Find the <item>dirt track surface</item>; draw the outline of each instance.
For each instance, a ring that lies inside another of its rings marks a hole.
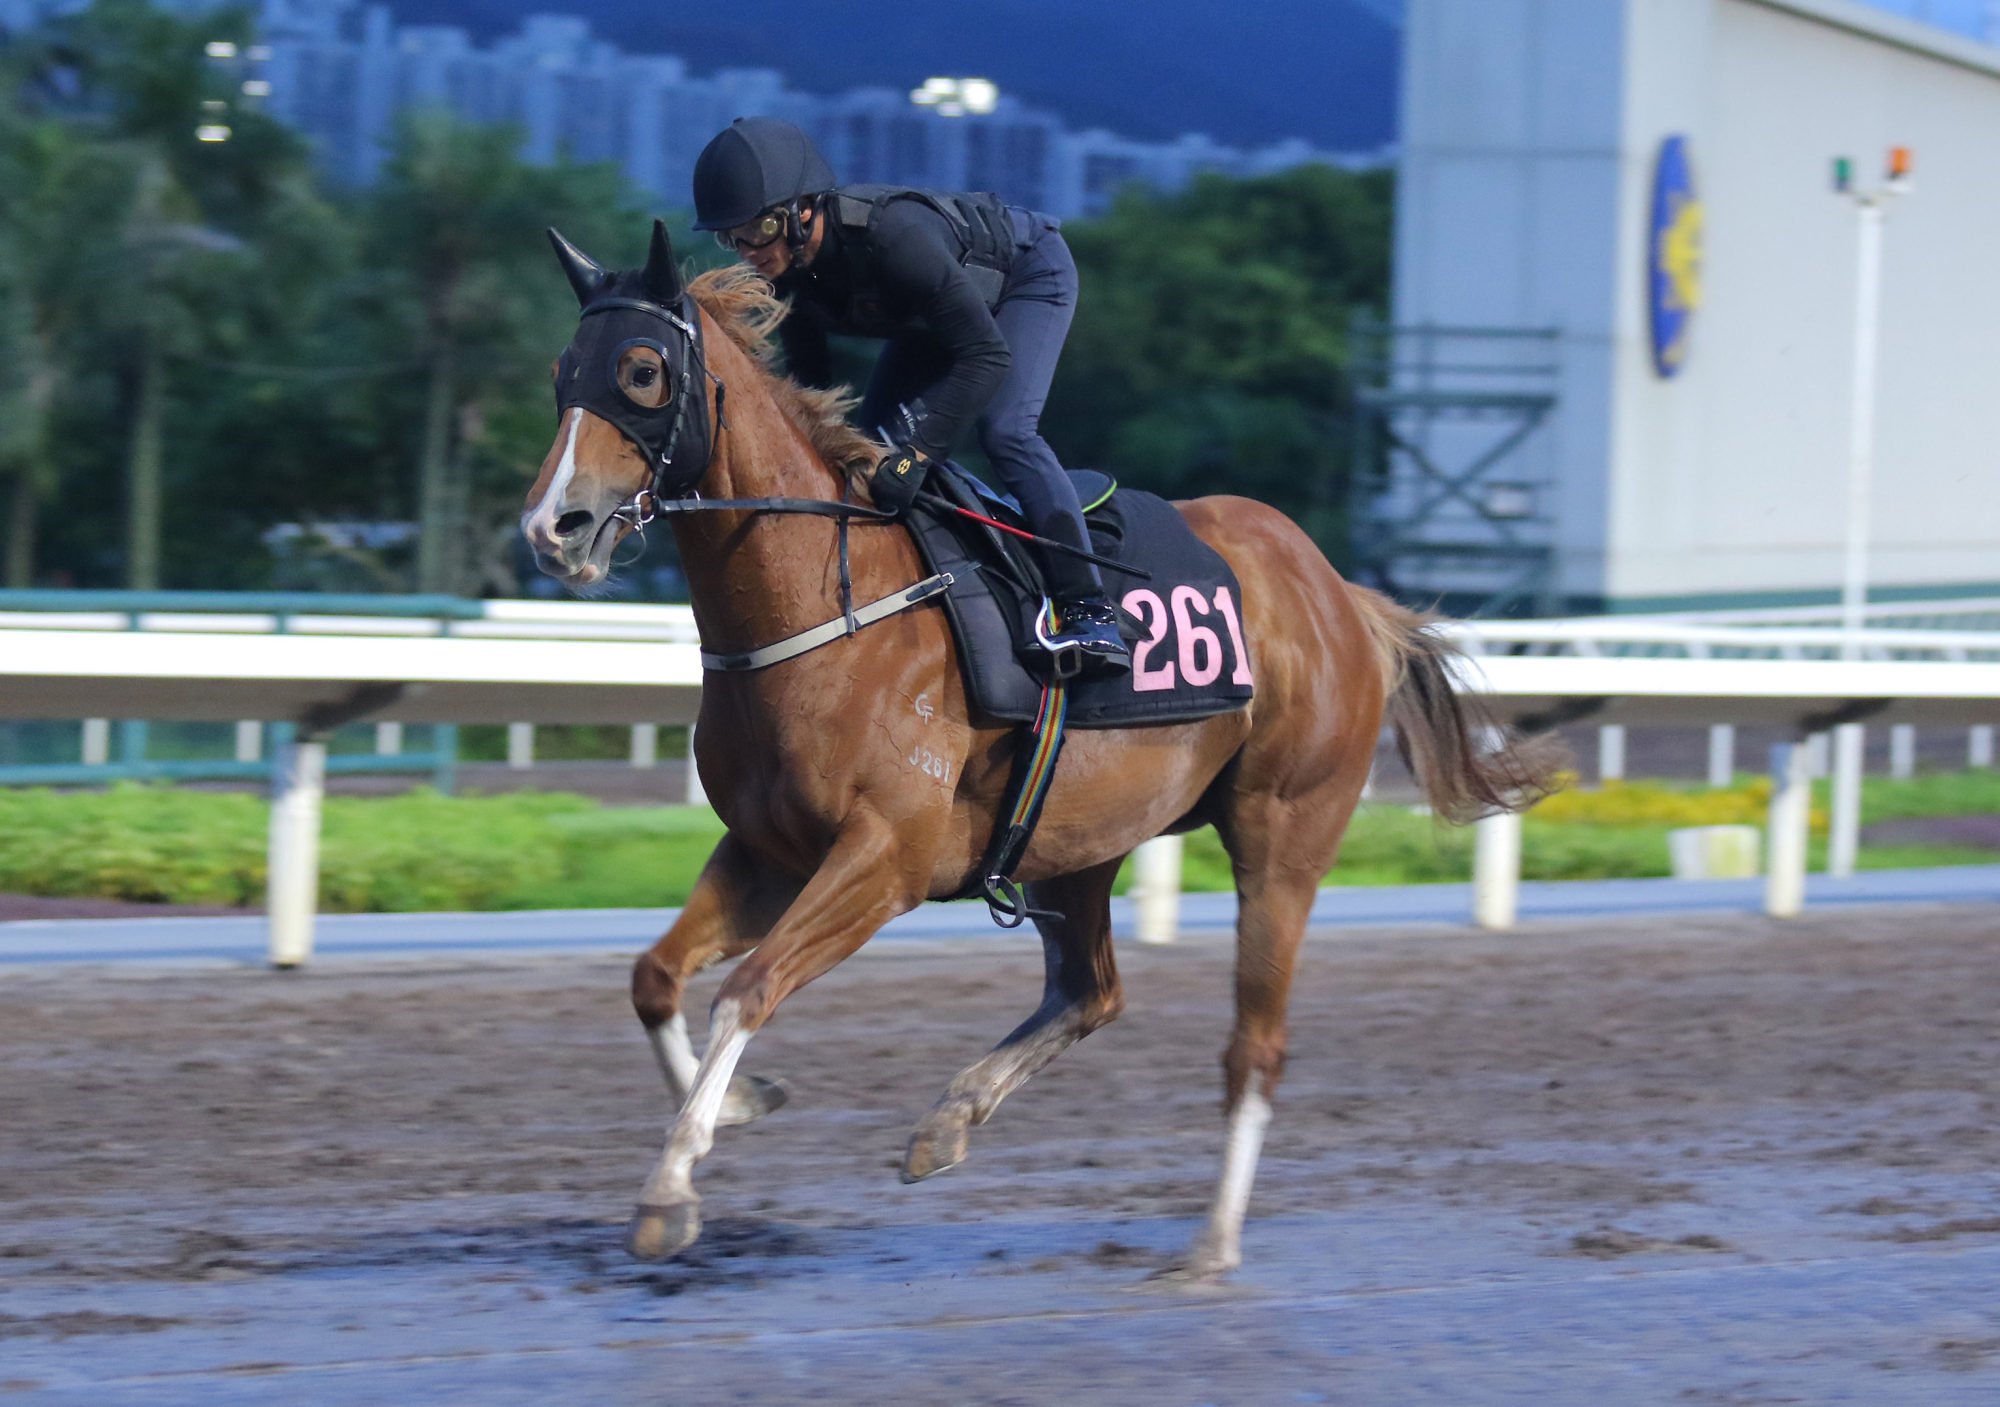
[[[1292,1056],[1253,1200],[1244,1271],[1221,1290],[1161,1290],[1143,1280],[1189,1240],[1209,1198],[1220,1142],[1217,1061],[1228,1023],[1229,947],[1123,948],[1128,1015],[1071,1052],[976,1131],[968,1164],[913,1188],[894,1176],[907,1130],[948,1080],[1035,1004],[1040,959],[1020,938],[860,957],[791,1002],[751,1047],[743,1068],[788,1079],[794,1103],[754,1127],[724,1130],[698,1175],[710,1227],[687,1258],[662,1268],[632,1264],[620,1251],[621,1222],[661,1142],[665,1095],[627,1007],[622,964],[394,965],[336,974],[33,972],[0,977],[0,1402],[912,1402],[1989,1403],[2000,1399],[2000,927],[1987,909],[1845,913],[1779,924],[1744,918],[1543,928],[1506,937],[1349,933],[1310,942],[1295,995]]]

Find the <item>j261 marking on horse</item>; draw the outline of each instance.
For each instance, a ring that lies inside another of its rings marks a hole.
[[[1212,628],[1195,620],[1197,615],[1206,619],[1211,613],[1211,604],[1198,589],[1184,584],[1172,587],[1167,604],[1154,590],[1140,588],[1125,593],[1122,604],[1127,611],[1140,618],[1148,636],[1134,648],[1132,686],[1135,692],[1171,691],[1179,679],[1196,688],[1211,684],[1219,677],[1225,662],[1221,639]],[[1234,662],[1231,683],[1242,685],[1253,684],[1253,676],[1236,606],[1229,586],[1216,587],[1212,606],[1227,631]],[[1164,646],[1170,631],[1174,638],[1173,649],[1177,658],[1155,663],[1152,656],[1168,654]]]
[[[920,771],[940,781],[949,782],[951,775],[951,765],[947,760],[936,755],[926,748],[918,747],[911,754],[908,761]]]

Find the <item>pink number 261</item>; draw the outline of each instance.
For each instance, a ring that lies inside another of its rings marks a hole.
[[[1134,650],[1132,684],[1135,693],[1172,690],[1179,675],[1195,688],[1212,683],[1221,672],[1221,645],[1213,630],[1193,619],[1198,614],[1205,618],[1212,608],[1197,589],[1182,584],[1171,591],[1172,608],[1153,590],[1140,588],[1127,592],[1122,600],[1123,607],[1139,618],[1148,634]],[[1214,590],[1213,610],[1221,615],[1235,657],[1232,684],[1250,685],[1253,678],[1236,605],[1230,588],[1222,585]],[[1176,629],[1178,659],[1153,660],[1152,655],[1163,645],[1170,626]]]

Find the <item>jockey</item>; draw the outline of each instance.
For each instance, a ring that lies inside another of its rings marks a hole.
[[[886,340],[861,404],[860,423],[893,443],[870,485],[877,504],[900,511],[912,501],[930,462],[944,458],[966,422],[976,417],[980,444],[1036,534],[1081,550],[1091,547],[1075,488],[1037,426],[1074,310],[1079,278],[1056,219],[981,194],[939,193],[892,186],[836,186],[833,172],[803,131],[777,118],[740,118],[707,145],[694,166],[695,229],[710,230],[792,301],[780,334],[791,375],[810,386],[831,382],[830,333]],[[1076,650],[1101,669],[1129,669],[1130,658],[1095,564],[1066,552],[1044,551],[1041,558],[1055,613],[1055,631],[1044,640],[1053,651]]]

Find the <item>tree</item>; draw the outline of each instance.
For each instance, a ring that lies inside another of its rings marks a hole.
[[[474,468],[496,458],[489,431],[497,424],[518,425],[508,410],[547,395],[545,368],[569,335],[575,303],[553,268],[543,229],[552,223],[597,248],[633,246],[644,238],[645,223],[628,207],[620,177],[611,166],[530,167],[518,155],[520,137],[515,129],[471,126],[441,113],[421,113],[406,119],[368,212],[371,269],[379,277],[388,305],[407,317],[409,344],[423,365],[416,499],[419,538],[415,585],[420,592],[476,590],[494,548],[491,532],[474,527]]]
[[[12,106],[0,115],[0,186],[9,196],[0,206],[0,397],[6,409],[5,430],[0,432],[0,470],[7,478],[8,519],[4,575],[7,586],[26,587],[36,579],[39,510],[64,478],[65,456],[54,430],[60,397],[74,389],[91,346],[96,301],[115,291],[124,266],[122,243],[137,178],[132,153],[54,119],[27,115]]]
[[[1078,312],[1042,427],[1065,460],[1108,469],[1125,481],[1174,496],[1236,491],[1273,503],[1302,523],[1329,552],[1344,551],[1348,326],[1354,309],[1386,307],[1390,256],[1390,176],[1311,166],[1243,182],[1210,175],[1174,197],[1129,192],[1103,218],[1064,226],[1082,278]]]
[[[295,136],[245,107],[234,75],[215,71],[203,52],[210,38],[249,39],[248,18],[238,11],[187,22],[135,0],[100,0],[90,9],[54,22],[10,57],[11,141],[30,196],[0,219],[15,250],[30,250],[19,284],[40,306],[28,408],[38,478],[16,473],[9,580],[32,575],[34,501],[73,449],[47,442],[58,385],[83,386],[95,367],[116,366],[118,423],[126,427],[124,581],[139,589],[160,585],[172,362],[213,350],[254,295],[247,238],[304,172],[304,148]],[[204,143],[196,134],[205,124],[226,127],[232,141]],[[103,478],[94,465],[76,478]]]

